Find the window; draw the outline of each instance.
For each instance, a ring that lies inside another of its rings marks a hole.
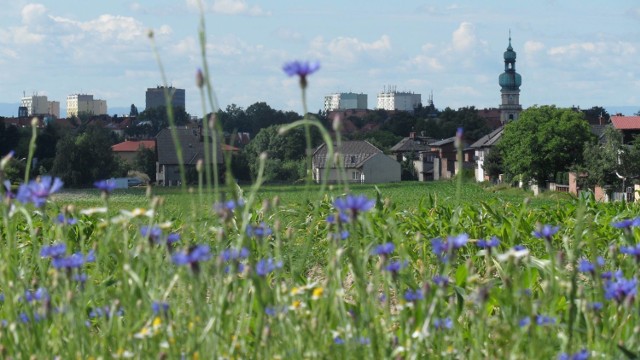
[[[359,173],[357,171],[353,171],[352,174],[352,180],[359,180]]]

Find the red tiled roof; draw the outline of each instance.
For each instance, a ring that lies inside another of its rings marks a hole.
[[[117,144],[116,144],[111,147],[112,151],[117,152],[136,152],[141,146],[148,149],[155,149],[155,140],[144,140],[140,141],[127,141]]]
[[[614,127],[619,130],[640,130],[640,116],[611,116],[611,121]]]

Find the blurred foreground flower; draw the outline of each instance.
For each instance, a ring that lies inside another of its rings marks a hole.
[[[41,176],[38,181],[36,180],[32,180],[27,184],[20,185],[16,198],[24,204],[31,202],[37,207],[43,206],[50,195],[59,191],[63,187],[63,182],[58,178],[53,178],[50,176]]]
[[[620,303],[626,300],[630,302],[634,300],[636,294],[637,288],[637,280],[634,278],[628,279],[624,278],[621,271],[617,271],[614,275],[615,279],[606,281],[604,285],[604,292],[605,299],[610,300],[614,300]]]
[[[256,272],[258,275],[263,277],[274,271],[279,268],[282,268],[283,265],[281,261],[277,261],[277,262],[273,259],[271,258],[267,258],[269,259],[260,259],[256,265]]]
[[[306,61],[296,61],[287,62],[283,67],[283,70],[287,75],[292,76],[299,76],[300,80],[300,85],[303,90],[307,87],[307,82],[306,77],[311,74],[315,72],[320,68],[320,64],[316,61],[312,62]]]
[[[359,195],[355,196],[351,195],[347,195],[346,197],[342,198],[338,198],[334,201],[333,205],[342,213],[349,215],[352,220],[356,219],[359,213],[368,211],[373,208],[375,204],[375,200],[370,200],[364,195]]]
[[[108,194],[112,193],[115,188],[116,188],[116,184],[115,181],[111,180],[102,180],[94,182],[94,187],[95,187],[100,190],[101,190],[101,192],[108,195]]]
[[[199,273],[199,263],[205,261],[209,260],[211,258],[210,247],[207,245],[197,245],[191,247],[187,252],[183,252],[177,253],[172,256],[172,261],[177,265],[189,265],[194,273]]]
[[[589,353],[587,349],[583,349],[578,352],[570,355],[566,353],[562,353],[558,356],[558,360],[586,360],[590,357]]]

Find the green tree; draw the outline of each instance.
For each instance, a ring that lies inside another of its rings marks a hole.
[[[56,149],[56,154],[51,171],[52,174],[61,178],[68,186],[84,186],[92,184],[95,181],[108,178],[115,176],[123,176],[122,170],[111,149],[112,143],[109,130],[95,126],[88,126],[84,132],[76,136],[68,135],[62,138],[58,143]]]
[[[619,185],[620,180],[616,174],[618,170],[619,157],[622,147],[622,135],[612,127],[606,127],[604,134],[604,139],[602,143],[589,143],[585,145],[583,156],[584,160],[582,164],[578,164],[575,169],[577,173],[586,175],[579,177],[580,186],[590,188],[597,185],[602,187],[615,186]]]
[[[129,117],[135,117],[139,115],[139,113],[137,107],[133,104],[131,104]]]
[[[154,150],[142,147],[137,151],[134,161],[134,169],[144,173],[148,175],[150,181],[155,182],[156,178],[156,154]]]
[[[500,143],[506,173],[509,179],[517,175],[522,175],[524,181],[534,180],[537,184],[544,185],[547,180],[556,173],[566,171],[573,165],[582,163],[585,143],[591,142],[595,139],[590,130],[589,124],[585,121],[583,113],[568,109],[563,109],[552,106],[535,106],[522,112],[518,120],[506,125]]]
[[[296,161],[304,159],[306,152],[306,142],[304,128],[295,128],[283,135],[278,133],[279,125],[273,125],[261,130],[244,149],[251,172],[254,177],[257,173],[259,162],[258,156],[263,152],[267,152],[269,161],[279,160],[266,170],[275,169],[283,164],[287,161]],[[317,146],[320,140],[320,135],[315,129],[312,133],[312,146]],[[273,179],[284,180],[270,174],[266,174]]]
[[[485,172],[491,180],[498,179],[499,175],[504,173],[504,166],[502,156],[502,152],[500,147],[500,143],[499,143],[491,149],[484,157],[483,168]]]

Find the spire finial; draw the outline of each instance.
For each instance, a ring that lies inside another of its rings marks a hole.
[[[511,45],[511,29],[509,29],[509,45]]]

